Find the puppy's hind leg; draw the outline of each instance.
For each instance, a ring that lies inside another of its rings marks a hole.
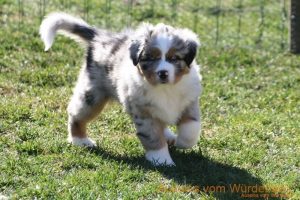
[[[87,98],[92,98],[90,97],[86,94],[90,92],[86,92],[85,94],[74,94],[70,103],[68,107],[69,118],[68,121],[68,131],[69,133],[68,138],[68,142],[69,142],[75,145],[82,146],[87,146],[91,147],[96,146],[96,144],[93,140],[88,137],[86,129],[87,123],[97,116],[101,111],[105,105],[108,99],[104,98],[100,98],[94,105],[90,105],[85,101],[88,101]]]
[[[72,98],[69,104],[68,109],[68,113],[69,117],[68,122],[68,131],[69,133],[68,138],[68,142],[69,142],[75,145],[82,146],[87,146],[92,147],[97,145],[93,140],[88,137],[86,129],[87,123],[97,116],[101,111],[104,107],[108,99],[103,92],[96,87],[84,87],[84,82],[80,78],[76,87]]]

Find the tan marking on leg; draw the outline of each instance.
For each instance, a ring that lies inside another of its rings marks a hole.
[[[68,124],[69,133],[72,137],[85,138],[87,137],[86,127],[88,122],[95,118],[102,110],[106,104],[108,100],[109,99],[104,99],[91,108],[90,109],[89,107],[90,111],[87,115],[83,116],[79,119],[74,118],[73,116],[69,116],[69,126]]]
[[[70,125],[70,130],[72,137],[85,138],[87,137],[86,130],[86,123],[84,122],[78,122],[74,121],[76,122],[70,122],[69,127]]]
[[[187,115],[183,115],[180,120],[179,119],[178,125],[190,122],[191,121],[198,121],[198,119],[192,116]]]

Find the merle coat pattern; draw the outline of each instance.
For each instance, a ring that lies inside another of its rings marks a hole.
[[[50,49],[57,31],[62,31],[69,36],[82,43],[86,49],[85,61],[82,68],[70,102],[68,108],[68,129],[69,133],[68,141],[76,145],[95,146],[95,142],[88,137],[86,130],[87,123],[99,114],[108,101],[115,100],[121,103],[134,122],[137,132],[137,136],[140,140],[146,152],[146,159],[156,165],[175,165],[168,151],[168,145],[174,145],[179,148],[190,148],[197,143],[200,132],[199,94],[201,90],[199,68],[196,63],[195,58],[199,44],[197,36],[189,30],[176,28],[163,24],[152,25],[145,23],[141,25],[135,30],[127,30],[117,33],[93,27],[82,20],[63,13],[52,13],[43,20],[40,29],[41,37],[45,44],[45,50]],[[177,124],[177,135],[172,133],[167,126]]]

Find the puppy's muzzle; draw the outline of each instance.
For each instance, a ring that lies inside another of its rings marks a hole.
[[[169,78],[169,74],[167,70],[160,70],[162,71],[158,71],[157,74],[158,77],[161,83],[167,83]]]

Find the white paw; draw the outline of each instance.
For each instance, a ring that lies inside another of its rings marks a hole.
[[[175,144],[176,147],[185,149],[187,148],[191,148],[195,145],[196,145],[199,139],[200,133],[200,122],[199,122],[194,121],[183,124],[181,124],[179,128],[179,132]]]
[[[96,146],[96,142],[91,139],[87,137],[87,138],[71,137],[69,137],[68,140],[68,142],[78,146],[94,147]]]
[[[167,145],[161,149],[157,150],[149,150],[147,151],[145,156],[147,160],[151,162],[154,166],[175,166],[175,164],[172,159],[169,153],[168,147]]]
[[[177,136],[170,130],[171,129],[165,128],[164,133],[164,135],[168,144],[168,145],[172,146],[170,145],[175,145],[176,140]]]

